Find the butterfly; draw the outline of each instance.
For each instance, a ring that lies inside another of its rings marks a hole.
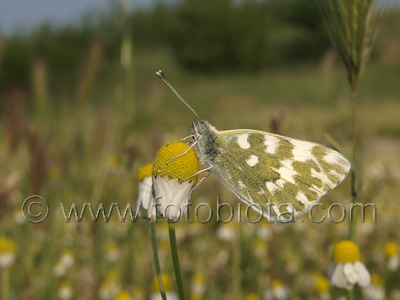
[[[310,210],[315,203],[323,196],[342,182],[350,171],[351,164],[343,155],[336,151],[320,144],[296,139],[261,131],[245,129],[219,131],[207,121],[201,120],[190,106],[183,100],[166,79],[160,70],[157,75],[164,80],[179,98],[194,112],[199,119],[191,123],[191,130],[194,140],[193,146],[200,160],[210,172],[214,174],[243,202],[272,222],[287,222],[292,221]]]

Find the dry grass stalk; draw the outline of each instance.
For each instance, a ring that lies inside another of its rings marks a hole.
[[[22,126],[23,112],[23,101],[24,95],[21,89],[15,88],[9,91],[6,97],[5,112],[5,130],[9,152],[11,155],[15,152],[19,143],[20,137],[20,131]]]
[[[96,72],[102,57],[102,51],[103,47],[101,43],[97,41],[93,41],[89,50],[88,59],[84,67],[83,72],[80,83],[78,84],[77,95],[77,100],[79,105],[83,105],[87,101],[90,91],[92,87]]]
[[[43,110],[46,104],[47,98],[47,70],[46,65],[43,60],[38,59],[34,62],[33,66],[32,79],[34,92],[36,103],[40,111],[44,111]]]
[[[346,68],[350,84],[354,93],[357,90],[359,79],[370,56],[380,25],[381,21],[390,5],[379,4],[377,0],[316,0],[322,14],[323,19],[335,49]]]

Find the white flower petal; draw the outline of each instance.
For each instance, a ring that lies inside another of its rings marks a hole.
[[[11,252],[6,252],[8,253],[4,253],[0,254],[0,267],[4,268],[8,268],[10,266],[14,263],[16,257],[15,254]]]
[[[177,179],[174,178],[170,179],[166,177],[157,176],[153,180],[154,187],[157,200],[157,211],[165,218],[176,221],[186,214],[186,205],[188,202],[194,187],[194,182],[184,182],[180,183]]]
[[[330,279],[331,283],[331,285],[337,287],[342,288],[348,290],[352,290],[350,289],[354,286],[350,283],[349,283],[344,274],[343,269],[344,265],[342,264],[337,264],[334,268]]]
[[[359,277],[358,271],[356,270],[355,265],[356,264],[350,263],[345,263],[343,267],[343,273],[347,281],[352,285],[353,285],[358,281]]]
[[[399,256],[395,255],[396,256],[392,256],[389,260],[388,263],[388,267],[390,271],[396,271],[398,268],[400,264],[400,261]]]
[[[370,275],[368,271],[364,265],[360,262],[358,261],[354,263],[355,268],[358,274],[358,283],[361,287],[365,287],[369,285],[371,280],[370,277]]]
[[[137,201],[136,212],[140,210],[140,216],[143,218],[147,218],[149,213],[148,214],[148,209],[151,201],[153,197],[152,196],[152,177],[146,177],[148,178],[144,178],[144,180],[139,182],[138,187],[138,197]]]

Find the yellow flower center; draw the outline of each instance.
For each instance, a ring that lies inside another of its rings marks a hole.
[[[248,300],[260,300],[260,298],[257,294],[251,293],[247,295],[245,299]]]
[[[271,285],[272,289],[279,289],[283,287],[283,282],[279,280],[273,280]]]
[[[118,156],[114,155],[110,155],[108,158],[108,163],[110,166],[114,166],[118,165],[119,161]]]
[[[394,242],[388,242],[385,246],[385,253],[388,257],[392,257],[397,255],[398,253],[398,247],[396,243]]]
[[[4,237],[0,237],[0,255],[8,253],[15,253],[16,251],[16,247],[14,243],[11,239]]]
[[[188,149],[190,147],[186,144],[181,142],[175,142],[171,143],[166,143],[158,152],[154,160],[153,175],[171,178],[176,178],[179,180],[185,180],[195,174],[199,169],[199,164],[198,159],[195,152],[192,147],[189,151]],[[189,180],[192,181],[197,182],[198,176],[196,175]],[[182,154],[188,150],[188,151],[185,155],[177,157],[177,156]]]
[[[192,283],[199,284],[204,284],[205,280],[204,281],[204,277],[203,275],[199,273],[195,273],[192,278]]]
[[[107,279],[108,281],[112,281],[116,282],[119,281],[119,275],[116,271],[112,270],[108,272],[107,275]]]
[[[320,293],[328,291],[330,286],[329,281],[326,277],[320,274],[317,274],[315,277],[315,288],[316,292]]]
[[[336,244],[333,253],[333,258],[336,263],[340,263],[355,262],[359,260],[360,256],[360,254],[358,246],[353,242],[349,240],[344,240]]]
[[[172,284],[171,279],[168,274],[162,273],[161,275],[165,290],[167,292],[172,290]],[[157,276],[155,276],[153,280],[153,287],[154,291],[159,291],[159,288]]]
[[[153,163],[150,163],[139,169],[138,174],[138,181],[142,181],[146,178],[152,176]]]
[[[123,291],[120,292],[116,295],[115,300],[130,300],[132,299],[130,295],[127,293]]]
[[[377,274],[375,274],[375,273],[371,275],[371,283],[374,285],[382,285],[382,281],[381,277]]]
[[[104,247],[107,252],[109,252],[117,249],[117,245],[112,241],[110,241],[106,243]]]

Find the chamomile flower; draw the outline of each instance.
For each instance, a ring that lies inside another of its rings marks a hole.
[[[132,298],[127,292],[123,291],[119,292],[115,297],[114,300],[132,300]]]
[[[191,292],[190,299],[193,300],[198,300],[203,299],[203,298],[205,291],[206,286],[205,285],[205,280],[203,275],[199,273],[195,273],[192,277],[191,284]]]
[[[53,270],[54,274],[58,277],[61,277],[65,275],[68,270],[74,263],[74,258],[73,253],[69,250],[64,250],[61,255],[57,263],[54,267]]]
[[[347,290],[351,290],[355,284],[359,284],[362,287],[367,287],[370,283],[370,275],[368,271],[364,265],[359,261],[360,257],[359,247],[353,242],[349,240],[343,240],[335,245],[333,254],[333,258],[334,262],[332,262],[329,273],[330,273],[330,277],[331,285],[337,287],[342,288]]]
[[[255,256],[259,259],[260,262],[265,260],[265,259],[267,256],[268,247],[267,246],[267,241],[266,243],[263,239],[257,238],[254,240],[253,241],[253,247]]]
[[[237,233],[235,226],[236,228],[236,226],[234,222],[231,222],[227,223],[223,223],[218,227],[217,232],[217,237],[221,240],[227,242],[234,240],[235,237]]]
[[[388,260],[388,269],[391,271],[395,271],[399,268],[400,262],[398,247],[396,243],[394,242],[388,242],[385,246],[385,253]]]
[[[99,298],[103,300],[106,300],[113,299],[117,294],[120,290],[119,278],[118,274],[114,271],[110,271],[107,275],[105,280],[101,283],[99,291]]]
[[[289,295],[289,291],[285,286],[282,281],[278,280],[273,280],[271,284],[271,289],[264,293],[264,300],[282,300],[287,299]]]
[[[149,208],[149,204],[151,203],[153,198],[152,193],[152,173],[153,163],[150,163],[139,169],[138,174],[138,194],[137,205],[136,210],[140,212],[140,216],[145,219],[151,217],[152,212]]]
[[[105,249],[106,255],[106,259],[110,262],[114,262],[119,259],[120,254],[119,250],[117,246],[114,241],[110,241],[106,243],[104,247]]]
[[[186,212],[188,203],[192,192],[198,180],[198,175],[194,175],[199,171],[199,163],[194,149],[181,142],[174,142],[172,143],[166,143],[158,152],[155,158],[153,168],[153,184],[155,195],[154,204],[157,208],[157,216],[161,216],[169,220],[179,220]]]
[[[58,291],[58,297],[63,300],[67,300],[72,298],[73,294],[73,290],[71,284],[68,282],[66,281],[60,284]]]
[[[137,287],[133,289],[133,294],[132,298],[136,300],[144,300],[145,298],[145,291],[144,289],[140,287]]]
[[[329,292],[330,286],[328,278],[318,272],[317,272],[313,274],[313,288],[315,292],[318,295],[318,299],[325,300],[329,300],[330,296]]]
[[[7,268],[11,266],[14,262],[16,258],[16,246],[14,242],[10,239],[5,237],[0,237],[0,268]]]
[[[165,293],[168,300],[178,300],[178,296],[176,294],[172,289],[172,281],[169,275],[162,273],[161,275],[163,283],[165,289]],[[162,299],[160,293],[157,277],[156,275],[153,279],[153,292],[150,298],[150,300],[160,300]]]
[[[371,300],[384,300],[385,298],[385,290],[382,283],[382,280],[379,275],[375,274],[372,274],[371,279],[371,283],[368,287],[363,290],[364,299]]]
[[[251,294],[247,294],[245,298],[245,300],[261,300],[259,296],[258,295],[254,293],[249,293]]]

